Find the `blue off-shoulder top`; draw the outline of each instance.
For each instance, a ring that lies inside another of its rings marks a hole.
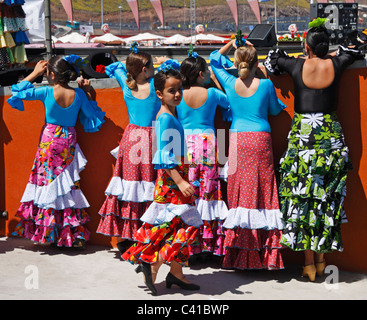
[[[217,105],[221,108],[223,119],[225,121],[231,121],[231,112],[228,100],[226,94],[219,90],[215,88],[208,88],[207,93],[207,98],[204,104],[198,108],[192,108],[186,104],[183,98],[178,106],[176,107],[178,118],[184,129],[186,134],[191,130],[199,130],[203,132],[210,130],[210,131],[214,132],[214,121]]]
[[[53,87],[47,86],[36,88],[28,81],[23,81],[12,86],[12,96],[7,101],[12,107],[21,111],[24,111],[24,107],[23,100],[39,100],[43,102],[45,109],[45,122],[66,127],[74,127],[77,121],[78,117],[86,132],[97,132],[104,122],[105,113],[98,106],[96,101],[89,100],[83,90],[79,88],[75,88],[75,95],[74,100],[71,105],[65,108],[59,106],[55,100],[54,96]]]
[[[125,102],[127,107],[129,119],[129,123],[139,126],[147,127],[151,127],[153,126],[152,122],[154,121],[159,110],[162,104],[156,94],[154,86],[154,78],[149,78],[150,92],[148,97],[144,99],[140,99],[136,98],[132,95],[131,90],[126,84],[127,74],[126,65],[121,62],[116,62],[111,64],[106,67],[105,72],[110,78],[115,78],[118,82],[123,91],[124,97]]]
[[[170,114],[166,113],[163,113],[158,116],[154,126],[155,130],[157,145],[157,150],[155,154],[152,162],[155,166],[153,167],[156,169],[171,169],[178,165],[182,157],[186,155],[186,145],[185,141],[184,130],[177,118]]]
[[[231,131],[244,132],[257,131],[270,132],[271,130],[268,120],[268,115],[277,115],[287,106],[277,98],[274,86],[270,79],[261,79],[258,87],[255,93],[249,97],[243,97],[237,94],[235,90],[235,82],[237,77],[228,72],[226,69],[232,67],[233,65],[232,61],[226,56],[220,54],[218,50],[212,52],[209,57],[212,70],[225,91],[229,101],[231,110],[232,118]]]

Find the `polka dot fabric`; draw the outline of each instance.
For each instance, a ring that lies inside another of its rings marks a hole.
[[[231,133],[229,157],[228,186],[228,203],[230,211],[229,216],[237,208],[256,209],[254,210],[263,209],[269,210],[279,209],[277,188],[274,170],[272,148],[272,142],[270,133],[264,132],[241,132],[239,133]],[[225,250],[225,256],[223,262],[223,268],[252,269],[267,269],[271,270],[284,268],[283,262],[280,252],[280,239],[282,234],[281,230],[275,229],[268,225],[264,225],[262,229],[252,229],[242,228],[238,226],[232,229],[227,230],[224,244]]]
[[[155,183],[157,173],[152,163],[152,151],[153,145],[152,141],[153,129],[150,127],[142,127],[131,124],[129,124],[126,129],[120,143],[119,150],[113,175],[113,177],[118,177],[127,182],[143,181]],[[133,240],[133,235],[142,225],[140,218],[152,202],[142,198],[137,202],[118,200],[122,196],[109,194],[99,211],[101,218],[99,225],[96,232],[108,236],[121,237],[125,239]]]
[[[114,171],[113,176],[121,177],[123,180],[132,181],[141,181],[154,182],[156,179],[156,170],[154,170],[154,165],[152,165],[153,144],[152,133],[154,128],[148,127],[141,127],[131,124],[129,124],[126,129],[120,143],[119,152]]]
[[[229,157],[228,184],[228,204],[230,209],[239,207],[251,209],[279,209],[278,195],[275,175],[274,170],[271,134],[266,132],[241,132],[231,134]]]

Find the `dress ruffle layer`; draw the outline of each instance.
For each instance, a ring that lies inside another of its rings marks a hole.
[[[248,269],[263,269],[274,270],[283,269],[284,266],[280,251],[282,247],[279,241],[281,235],[281,231],[275,229],[273,230],[266,230],[262,229],[254,230],[238,228],[227,230],[224,244],[226,252],[223,262],[223,268]]]
[[[217,256],[224,256],[224,242],[225,234],[223,226],[223,221],[219,220],[204,220],[204,225],[200,226],[198,235],[199,243],[195,244],[190,247],[190,254],[198,254],[202,252],[208,252],[213,254]]]
[[[269,230],[278,229],[280,230],[284,228],[284,223],[282,220],[282,212],[278,209],[249,209],[240,207],[229,209],[229,213],[224,223],[224,227],[228,229],[232,229],[238,227],[250,229],[264,229]]]
[[[154,196],[155,182],[143,181],[135,181],[123,180],[121,177],[113,176],[105,192],[106,196],[110,195],[117,196],[118,200],[123,201],[141,202],[152,201]]]
[[[79,238],[87,241],[89,240],[90,232],[83,226],[89,221],[89,217],[84,209],[78,209],[68,208],[64,210],[44,209],[39,208],[32,203],[34,202],[28,202],[26,203],[22,203],[16,215],[17,217],[21,218],[21,222],[17,225],[13,234],[15,236],[20,236],[30,240],[42,243],[57,243],[58,246],[62,246],[71,247],[74,241]]]
[[[45,186],[38,186],[32,183],[28,183],[25,191],[21,200],[21,202],[28,202],[33,201],[34,204],[41,208],[53,208],[57,210],[60,210],[72,207],[73,208],[84,208],[89,207],[89,203],[80,189],[75,189],[74,187],[76,182],[80,180],[79,174],[84,168],[87,162],[87,161],[78,144],[76,146],[73,160],[68,167],[49,184]]]
[[[186,204],[182,204],[162,203],[153,202],[141,218],[143,222],[153,225],[166,223],[172,221],[176,217],[180,217],[184,223],[190,226],[199,227],[203,224],[203,222],[199,214],[195,205]]]
[[[140,218],[149,206],[151,202],[123,202],[118,200],[117,196],[109,195],[106,199],[99,212],[102,217],[97,230],[98,233],[108,236],[118,237],[133,240],[133,235],[142,225]]]
[[[169,264],[174,261],[184,266],[188,266],[189,246],[197,241],[198,228],[186,225],[180,217],[174,217],[171,221],[155,226],[146,223],[135,233],[135,238],[138,242],[128,249],[122,256],[123,259],[133,264],[141,262],[156,263],[159,254],[162,257],[165,263]]]

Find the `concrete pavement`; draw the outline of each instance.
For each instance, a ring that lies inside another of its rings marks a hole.
[[[134,272],[135,267],[128,263],[121,261],[120,256],[117,250],[100,246],[88,245],[86,251],[78,252],[67,250],[61,250],[45,245],[36,244],[24,239],[2,237],[0,241],[0,300],[78,299],[103,300],[107,299],[132,300],[243,300],[328,299],[349,299],[354,300],[367,299],[367,275],[335,270],[311,283],[300,276],[301,272],[300,266],[286,266],[286,270],[274,271],[242,271],[224,270],[212,262],[199,264],[184,270],[187,278],[201,286],[201,291],[184,291],[174,286],[170,289],[165,288],[165,277],[169,270],[169,266],[163,265],[159,272],[156,284],[158,295],[153,297],[145,286],[143,280],[143,276]],[[333,283],[328,280],[338,275],[338,280]]]

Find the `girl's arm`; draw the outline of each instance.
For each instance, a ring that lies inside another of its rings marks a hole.
[[[90,80],[86,79],[84,79],[81,75],[80,80],[78,80],[78,86],[83,90],[86,95],[88,99],[89,100],[93,100],[91,93],[91,91]]]
[[[165,169],[165,170],[170,177],[171,177],[178,187],[185,197],[189,197],[194,194],[195,191],[192,185],[189,185],[191,184],[182,178],[182,177],[177,170],[178,169],[173,168],[171,169]]]
[[[222,55],[227,56],[232,48],[233,48],[235,41],[234,39],[230,41],[226,44],[220,49],[219,48],[219,53]]]
[[[47,68],[48,61],[40,60],[36,65],[33,71],[26,77],[25,77],[23,81],[27,81],[31,82],[41,75],[43,75]]]

